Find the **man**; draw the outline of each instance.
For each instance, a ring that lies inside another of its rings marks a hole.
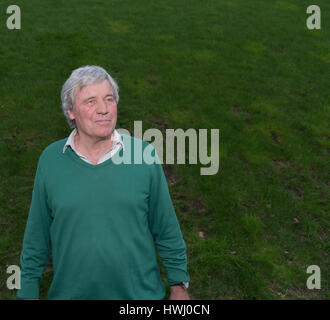
[[[164,299],[165,290],[157,263],[156,247],[165,269],[168,282],[171,287],[170,299],[189,299],[187,292],[189,277],[187,270],[186,248],[170,197],[162,166],[158,163],[126,164],[117,164],[112,160],[130,147],[132,154],[136,151],[133,144],[139,140],[129,136],[120,135],[115,128],[117,119],[118,87],[115,81],[103,68],[95,66],[87,66],[74,70],[62,89],[62,107],[70,127],[74,129],[68,138],[54,142],[45,149],[39,159],[29,214],[25,232],[21,257],[21,287],[16,296],[22,299],[39,299],[39,288],[43,272],[48,265],[51,249],[54,275],[47,299]],[[142,140],[143,149],[150,145]],[[131,144],[125,143],[129,137]]]

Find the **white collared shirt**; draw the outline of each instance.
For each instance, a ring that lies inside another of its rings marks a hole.
[[[119,151],[120,147],[124,147],[124,145],[120,135],[116,129],[115,129],[113,133],[113,142],[112,146],[109,151],[100,157],[97,164],[100,164],[111,158],[117,151]],[[66,142],[63,149],[63,153],[65,152],[67,147],[70,146],[75,153],[83,160],[88,163],[92,164],[87,157],[78,152],[75,147],[74,142],[74,137],[77,133],[76,127],[71,133]]]

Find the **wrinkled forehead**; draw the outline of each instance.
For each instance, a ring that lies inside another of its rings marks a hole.
[[[90,96],[101,95],[114,95],[114,91],[110,83],[106,78],[105,80],[98,82],[81,86],[76,87],[75,91],[74,92],[75,100],[79,100],[84,99]]]

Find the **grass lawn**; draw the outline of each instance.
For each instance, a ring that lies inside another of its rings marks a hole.
[[[0,240],[0,299],[15,299],[16,293],[6,288],[7,265],[18,265],[38,158],[46,145],[68,136],[70,132],[60,106],[60,89],[72,70],[86,64],[102,65],[119,83],[118,127],[133,131],[133,120],[143,120],[143,130],[151,128],[207,129],[216,128],[220,129],[220,170],[215,176],[200,176],[200,165],[164,165],[174,204],[187,246],[191,284],[190,295],[196,299],[330,299],[329,254],[329,158],[330,2],[325,0],[316,1],[321,8],[322,30],[308,30],[306,26],[306,8],[313,2],[302,0],[199,0],[130,1],[126,0],[14,1],[20,6],[22,17],[22,30],[7,30],[6,25],[6,8],[13,3],[6,0],[0,2]],[[321,290],[309,290],[306,286],[308,265],[318,265],[321,270]],[[46,299],[52,276],[51,266],[46,270],[41,287],[41,298]]]

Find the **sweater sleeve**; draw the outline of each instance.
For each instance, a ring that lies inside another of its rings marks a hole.
[[[30,208],[28,218],[24,235],[23,246],[20,258],[21,270],[21,284],[20,288],[17,292],[17,298],[22,299],[26,299],[39,298],[39,288],[43,273],[49,262],[50,252],[50,227],[52,219],[47,203],[44,177],[42,169],[39,162],[34,183]]]
[[[150,190],[149,215],[149,222],[152,235],[159,255],[165,268],[168,284],[172,285],[180,282],[189,281],[189,275],[187,271],[187,266],[186,247],[170,196],[166,179],[162,166],[158,163],[151,165],[152,169]]]

